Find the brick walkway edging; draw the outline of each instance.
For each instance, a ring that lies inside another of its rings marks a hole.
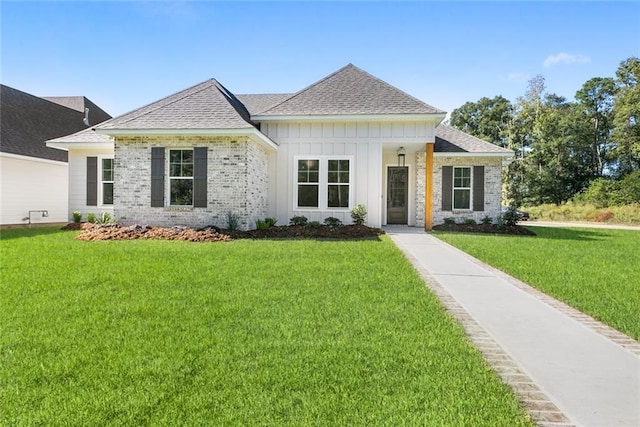
[[[519,366],[503,348],[499,346],[490,334],[481,326],[472,317],[420,263],[409,251],[402,251],[426,283],[438,298],[444,307],[463,328],[472,343],[482,354],[487,362],[499,376],[503,382],[512,388],[524,408],[538,427],[576,427],[527,374]],[[402,244],[392,235],[388,235],[398,247],[402,248]]]

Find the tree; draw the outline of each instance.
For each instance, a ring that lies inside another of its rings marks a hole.
[[[614,155],[617,166],[617,175],[622,176],[640,168],[640,59],[631,57],[621,62],[616,73],[616,82],[618,86],[618,92],[613,109],[614,117],[613,121],[614,127],[612,137],[615,144]]]
[[[513,108],[509,100],[501,96],[497,96],[492,99],[484,97],[476,102],[467,102],[461,107],[452,111],[450,121],[451,125],[463,131],[490,142],[503,147],[507,146],[507,131],[511,121],[512,113]]]
[[[613,128],[613,108],[616,89],[614,79],[610,78],[598,78],[589,79],[576,94],[575,96],[583,110],[583,114],[586,121],[591,123],[590,130],[586,136],[591,142],[591,149],[592,159],[590,160],[592,172],[594,178],[602,176],[606,169],[609,170],[610,154],[612,143],[610,136]]]

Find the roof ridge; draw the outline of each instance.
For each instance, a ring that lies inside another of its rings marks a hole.
[[[151,102],[140,107],[103,122],[93,127],[95,129],[109,122],[114,121],[117,119],[122,120],[122,123],[127,123],[154,112],[169,105],[173,104],[187,97],[200,92],[208,88],[212,85],[215,86],[220,85],[215,78],[211,78],[204,81],[182,90],[155,101]],[[157,104],[155,108],[140,112],[137,116],[133,114],[137,112],[154,105]],[[169,101],[168,99],[176,96],[180,94],[183,95]],[[127,115],[131,115],[131,117],[123,120],[121,119]],[[168,101],[165,104],[163,101]]]

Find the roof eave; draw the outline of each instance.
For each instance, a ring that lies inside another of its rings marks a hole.
[[[434,157],[498,157],[511,158],[516,154],[513,152],[434,152]]]
[[[187,135],[196,136],[247,136],[267,149],[277,150],[278,145],[254,127],[249,127],[245,128],[228,128],[176,129],[113,129],[95,128],[96,133],[104,135],[114,136],[182,136]]]
[[[114,149],[114,142],[73,142],[53,141],[50,142],[46,142],[46,146],[51,148],[55,148],[66,151],[69,151],[69,149]]]
[[[413,114],[345,114],[319,115],[252,115],[251,119],[256,122],[279,121],[309,121],[313,122],[326,121],[340,121],[344,122],[363,121],[432,121],[438,124],[447,116],[445,112],[439,113]]]

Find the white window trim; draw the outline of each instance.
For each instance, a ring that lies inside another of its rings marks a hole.
[[[190,151],[194,152],[194,147],[167,147],[165,154],[166,161],[165,162],[165,175],[166,179],[165,186],[165,208],[182,209],[188,209],[193,208],[193,193],[192,196],[192,203],[189,205],[171,205],[171,179],[189,179],[194,180],[193,171],[191,177],[178,177],[172,178],[170,174],[171,169],[170,167],[171,161],[171,157],[170,155],[171,151]],[[195,161],[192,155],[192,159]],[[192,190],[193,192],[193,185]]]
[[[103,196],[103,184],[111,182],[114,186],[114,196],[115,194],[115,179],[111,181],[103,181],[103,159],[112,159],[112,166],[115,176],[115,163],[113,155],[99,155],[97,159],[98,163],[98,185],[97,192],[98,202],[98,206],[104,207],[108,207],[112,208],[115,204],[105,204]]]
[[[461,165],[459,166],[453,166],[452,175],[452,193],[451,197],[452,205],[452,212],[464,213],[473,212],[473,173],[474,171],[473,166],[467,165]],[[455,170],[458,169],[465,169],[465,168],[470,170],[470,187],[455,187]],[[469,190],[469,208],[455,208],[455,190]]]
[[[293,211],[325,211],[348,212],[354,207],[354,183],[355,179],[354,162],[354,156],[346,155],[297,155],[292,159],[294,160],[293,169]],[[328,187],[330,183],[328,181],[328,160],[349,160],[349,198],[348,207],[328,207]],[[318,207],[302,207],[298,206],[298,160],[319,160],[318,203]]]

